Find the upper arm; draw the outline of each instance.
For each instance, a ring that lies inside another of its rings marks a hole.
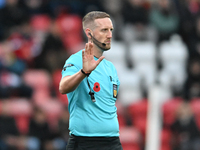
[[[62,71],[62,78],[64,78],[66,76],[70,76],[78,72],[81,68],[82,63],[81,65],[80,62],[81,62],[79,57],[72,55],[65,63],[65,64]]]

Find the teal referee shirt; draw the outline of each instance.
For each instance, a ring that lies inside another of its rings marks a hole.
[[[119,126],[117,116],[117,109],[115,105],[119,88],[120,82],[117,75],[117,72],[113,64],[105,59],[103,59],[100,63],[96,68],[96,69],[92,71],[88,78],[89,83],[91,88],[94,93],[94,95],[96,102],[92,102],[90,95],[89,96],[90,89],[87,83],[87,77],[83,79],[83,80],[79,85],[74,91],[67,94],[69,104],[68,107],[70,115],[70,120],[69,126],[70,134],[73,134],[77,136],[98,137],[108,137],[119,136]],[[82,50],[70,56],[66,62],[62,71],[62,78],[66,76],[74,74],[82,69]],[[95,61],[99,58],[94,57]]]

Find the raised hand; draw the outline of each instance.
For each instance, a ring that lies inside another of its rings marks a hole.
[[[83,71],[87,73],[91,73],[98,65],[104,58],[104,56],[102,56],[96,61],[95,62],[94,56],[93,43],[89,42],[90,43],[86,43],[85,48],[86,49],[82,51],[83,67]]]

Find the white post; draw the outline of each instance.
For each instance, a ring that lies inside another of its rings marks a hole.
[[[159,150],[160,148],[160,140],[161,122],[161,111],[160,107],[162,103],[162,96],[163,90],[161,86],[157,85],[156,85],[152,87],[151,87],[149,91],[149,98],[148,96],[149,101],[147,119],[147,124],[146,141],[145,150]]]

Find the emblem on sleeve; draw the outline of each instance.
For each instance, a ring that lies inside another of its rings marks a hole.
[[[63,69],[65,72],[66,68],[67,68],[75,65],[71,64],[66,64]]]

